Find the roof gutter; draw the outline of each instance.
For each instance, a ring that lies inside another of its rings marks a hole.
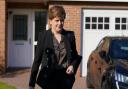
[[[63,1],[84,1],[97,2],[128,2],[128,0],[60,0]],[[51,1],[61,1],[59,0],[48,0]]]

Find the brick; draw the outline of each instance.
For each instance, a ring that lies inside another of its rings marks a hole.
[[[5,21],[6,23],[5,16],[6,16],[5,13],[5,0],[0,0],[0,72],[5,70]]]

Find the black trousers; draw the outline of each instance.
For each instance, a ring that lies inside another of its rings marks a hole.
[[[41,89],[72,89],[73,83],[74,85],[75,77],[71,75],[67,75],[66,72],[66,70],[64,69],[58,69],[60,70],[55,70],[55,73],[54,71],[53,75],[50,80],[48,84],[43,88]]]

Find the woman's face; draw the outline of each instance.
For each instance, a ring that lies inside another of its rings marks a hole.
[[[63,30],[64,23],[64,19],[58,18],[60,17],[56,17],[51,20],[50,21],[51,29],[55,32],[61,32],[62,28]]]

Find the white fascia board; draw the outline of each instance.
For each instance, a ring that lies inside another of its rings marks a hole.
[[[101,2],[128,2],[128,0],[48,0],[51,1],[89,1],[94,2],[92,1]]]

